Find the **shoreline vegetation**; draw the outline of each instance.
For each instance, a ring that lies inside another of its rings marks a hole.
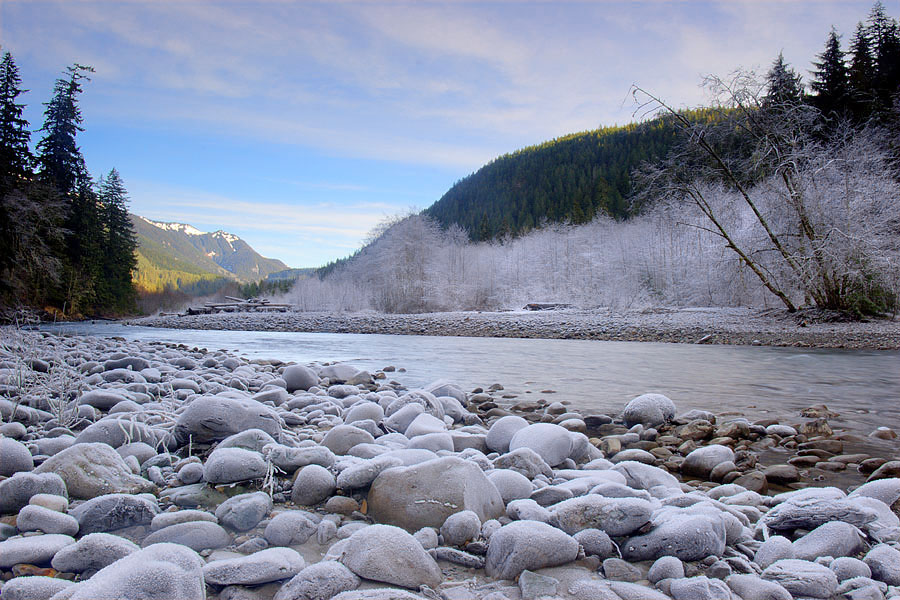
[[[204,351],[177,344],[2,329],[0,356],[3,396],[0,400],[0,574],[3,597],[51,597],[57,600],[102,597],[138,598],[154,580],[161,600],[244,598],[350,600],[519,600],[544,596],[575,600],[646,598],[685,600],[698,597],[833,598],[858,588],[895,598],[900,584],[900,463],[893,431],[834,433],[827,421],[839,418],[824,406],[810,406],[793,419],[756,421],[705,410],[681,411],[661,393],[624,399],[616,414],[577,412],[562,402],[507,403],[500,383],[467,391],[443,379],[414,391],[391,379],[394,365],[369,373],[345,363],[306,366],[269,359],[246,360],[226,351]],[[862,452],[863,438],[877,444]]]
[[[289,313],[230,313],[210,315],[157,316],[125,320],[126,324],[179,329],[269,331],[482,337],[499,337],[690,343],[882,350],[900,350],[900,319],[847,320],[838,313],[812,310],[789,313],[781,309],[713,308],[656,308],[621,310],[600,309],[590,310],[569,309],[554,311],[460,312],[410,314],[297,312]]]

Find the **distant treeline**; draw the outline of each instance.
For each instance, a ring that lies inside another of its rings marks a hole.
[[[604,128],[565,136],[500,157],[458,182],[434,204],[423,212],[445,228],[453,224],[460,225],[474,242],[519,235],[549,222],[579,224],[591,221],[598,213],[620,219],[635,215],[643,206],[634,200],[635,183],[632,175],[640,165],[660,161],[680,142],[680,133],[669,115],[643,123]],[[823,52],[813,61],[809,86],[779,56],[770,74],[786,77],[783,89],[819,111],[819,118],[813,126],[826,129],[837,122],[888,124],[897,120],[897,96],[900,85],[900,32],[896,21],[888,16],[882,3],[876,1],[866,21],[859,23],[846,51],[841,48],[841,35],[834,29],[828,34]],[[708,109],[684,112],[691,121],[700,122],[715,118],[716,113]],[[734,141],[738,146],[753,145],[739,140]]]
[[[127,191],[116,168],[96,180],[90,175],[76,139],[84,121],[77,100],[93,68],[75,63],[56,82],[49,102],[45,103],[44,124],[35,132],[43,135],[31,152],[31,132],[19,97],[29,90],[22,89],[18,69],[10,53],[6,51],[0,63],[0,306],[47,308],[66,316],[122,314],[135,311],[136,291],[132,281],[132,272],[136,265],[136,239],[127,211]]]

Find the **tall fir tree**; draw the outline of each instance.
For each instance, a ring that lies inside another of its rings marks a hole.
[[[879,0],[874,4],[867,21],[866,32],[870,44],[873,61],[873,92],[876,102],[875,110],[882,116],[892,107],[895,98],[900,92],[900,27],[895,20],[888,16],[883,3]]]
[[[815,93],[812,99],[813,104],[825,115],[838,114],[844,113],[848,107],[849,93],[849,77],[844,54],[840,45],[840,37],[833,26],[826,42],[824,51],[818,55],[819,60],[813,62],[815,69],[812,73],[813,78],[809,85]]]
[[[116,312],[127,312],[135,310],[136,292],[133,282],[132,273],[137,265],[135,252],[137,248],[137,238],[127,210],[128,199],[127,191],[118,171],[114,167],[105,178],[101,177],[98,187],[98,198],[101,206],[104,236],[103,245],[103,273],[98,292],[98,298],[103,306],[108,307]]]
[[[10,52],[5,52],[0,63],[0,181],[5,191],[7,185],[13,185],[13,181],[7,181],[7,177],[22,178],[28,174],[32,161],[32,156],[29,148],[30,134],[28,121],[23,116],[25,105],[18,102],[19,96],[28,91],[21,88],[21,80],[18,69]]]
[[[765,105],[777,107],[782,107],[800,104],[803,100],[804,91],[801,77],[785,60],[782,52],[780,52],[766,76],[766,92]]]
[[[875,64],[867,30],[863,23],[858,22],[850,48],[850,63],[848,69],[848,79],[850,88],[852,109],[859,120],[867,118],[875,98]]]

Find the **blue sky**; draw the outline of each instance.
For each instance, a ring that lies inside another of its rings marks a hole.
[[[85,0],[0,0],[0,45],[13,53],[22,74],[31,128],[39,129],[54,80],[72,63],[90,64],[97,70],[81,98],[86,130],[79,138],[90,171],[98,175],[117,167],[130,191],[132,212],[157,220],[187,222],[203,230],[225,229],[242,237],[260,252],[297,267],[317,266],[355,251],[371,228],[386,217],[431,205],[455,182],[498,155],[565,134],[634,120],[629,88],[635,82],[680,107],[702,105],[701,76],[710,73],[724,75],[738,67],[766,69],[779,51],[805,76],[833,24],[848,43],[857,22],[868,16],[871,1],[725,0],[718,2],[680,1],[480,2],[303,1]]]

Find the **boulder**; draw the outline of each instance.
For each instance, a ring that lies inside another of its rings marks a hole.
[[[703,479],[709,479],[712,470],[719,464],[729,462],[733,463],[735,456],[733,450],[729,447],[716,444],[712,444],[694,450],[687,455],[681,466],[682,473],[687,476],[699,477]]]
[[[569,431],[561,426],[550,423],[535,423],[516,431],[510,440],[509,447],[511,451],[521,448],[527,448],[533,450],[551,467],[559,465],[570,456],[573,449],[573,442]]]
[[[839,521],[833,521],[821,525],[793,542],[793,558],[812,561],[821,556],[841,557],[854,556],[866,547],[865,541],[857,528],[847,523]]]
[[[764,570],[761,575],[763,579],[776,582],[795,597],[820,598],[832,598],[838,586],[838,581],[834,572],[825,566],[809,561],[794,559],[784,559],[775,562]]]
[[[471,510],[483,521],[501,516],[504,510],[503,501],[498,491],[476,464],[454,457],[443,457],[407,467],[392,468],[381,472],[372,484],[368,496],[369,513],[376,521],[402,527],[410,531],[416,531],[424,527],[440,527],[451,514],[465,510]]]
[[[869,566],[872,574],[872,578],[892,586],[900,586],[900,551],[886,544],[879,544],[871,549],[866,555],[864,559],[865,564]]]
[[[387,583],[417,590],[422,584],[435,589],[443,580],[440,567],[411,534],[397,527],[379,524],[365,527],[349,537],[339,559],[347,568],[361,578]]]
[[[267,470],[266,462],[260,453],[240,448],[216,448],[209,456],[204,464],[203,471],[203,479],[210,484],[224,484],[264,478]]]
[[[339,593],[358,588],[361,580],[351,571],[341,563],[333,560],[324,560],[307,567],[302,570],[276,592],[273,600],[329,600]]]
[[[60,572],[79,573],[93,573],[113,563],[122,558],[140,550],[139,546],[124,538],[106,533],[91,533],[79,539],[76,543],[64,547],[55,554],[52,560],[52,567]]]
[[[559,528],[571,535],[586,529],[598,529],[613,537],[629,536],[649,522],[653,508],[650,502],[637,498],[606,498],[595,493],[563,501],[550,508],[556,517]]]
[[[487,447],[493,451],[503,454],[509,451],[509,445],[512,438],[515,433],[529,425],[528,421],[519,416],[509,415],[500,418],[492,424],[488,432],[486,440]]]
[[[115,493],[134,494],[156,491],[156,486],[144,478],[134,475],[122,457],[109,445],[101,443],[85,443],[72,446],[49,458],[35,469],[35,473],[57,473],[65,483],[69,497],[77,499],[90,499],[101,495]]]
[[[294,504],[306,506],[316,505],[324,501],[336,491],[336,478],[328,469],[318,465],[308,465],[299,470],[294,481],[291,493],[291,500]]]
[[[317,526],[304,511],[286,511],[278,514],[267,524],[264,534],[265,539],[274,546],[289,546],[303,544],[316,532]]]
[[[28,472],[19,472],[11,477],[0,482],[0,514],[15,513],[28,504],[32,496],[39,494],[49,494],[58,496],[67,497],[66,485],[62,478],[56,473],[50,473],[36,474]]]
[[[485,570],[488,576],[496,578],[513,580],[524,570],[533,570],[565,564],[575,560],[578,554],[579,544],[575,539],[564,532],[545,523],[525,520],[513,522],[503,526],[491,535],[486,556]]]
[[[811,530],[829,521],[843,521],[860,528],[877,519],[879,515],[873,509],[864,507],[850,499],[836,496],[825,489],[804,489],[802,494],[793,495],[774,507],[763,517],[762,522],[770,529],[778,532],[799,529]]]
[[[283,370],[282,374],[282,378],[285,382],[287,391],[292,393],[299,390],[306,391],[311,387],[318,385],[319,379],[315,372],[308,367],[301,365],[290,365]]]
[[[222,440],[234,434],[250,429],[260,429],[276,439],[280,439],[282,424],[281,419],[274,409],[248,398],[239,398],[220,396],[204,396],[193,400],[178,417],[173,435],[173,443],[180,447],[191,441],[195,443],[205,443]]]
[[[686,513],[681,515],[676,513],[654,527],[649,533],[629,538],[622,547],[623,558],[633,561],[646,560],[655,560],[664,555],[674,556],[683,561],[696,561],[712,555],[722,556],[726,546],[726,532],[723,522],[703,514]]]
[[[18,441],[8,437],[0,437],[0,476],[5,477],[9,477],[19,472],[27,472],[34,470],[34,463],[32,455],[26,446]]]
[[[215,511],[215,519],[222,525],[236,531],[248,531],[260,523],[272,508],[273,504],[271,498],[264,492],[252,492],[234,496],[222,503]],[[209,513],[200,513],[207,516]]]
[[[71,510],[70,514],[79,521],[81,535],[99,532],[106,532],[127,527],[150,524],[153,519],[160,511],[155,501],[151,500],[144,496],[125,494],[108,494],[94,498],[83,503]]]
[[[624,409],[623,416],[626,426],[631,427],[638,424],[648,427],[656,427],[674,419],[676,410],[674,403],[667,397],[661,394],[649,393],[637,397],[631,400]]]
[[[230,585],[259,585],[292,577],[301,571],[305,565],[304,558],[297,552],[289,548],[278,547],[265,549],[245,557],[212,561],[206,564],[202,570],[206,583],[223,586]]]
[[[205,600],[206,592],[202,572],[204,560],[192,550],[181,545],[165,543],[152,545],[122,558],[102,569],[90,578],[64,590],[66,600],[97,600],[103,598],[114,598],[120,600],[142,600],[150,598],[157,600]]]

